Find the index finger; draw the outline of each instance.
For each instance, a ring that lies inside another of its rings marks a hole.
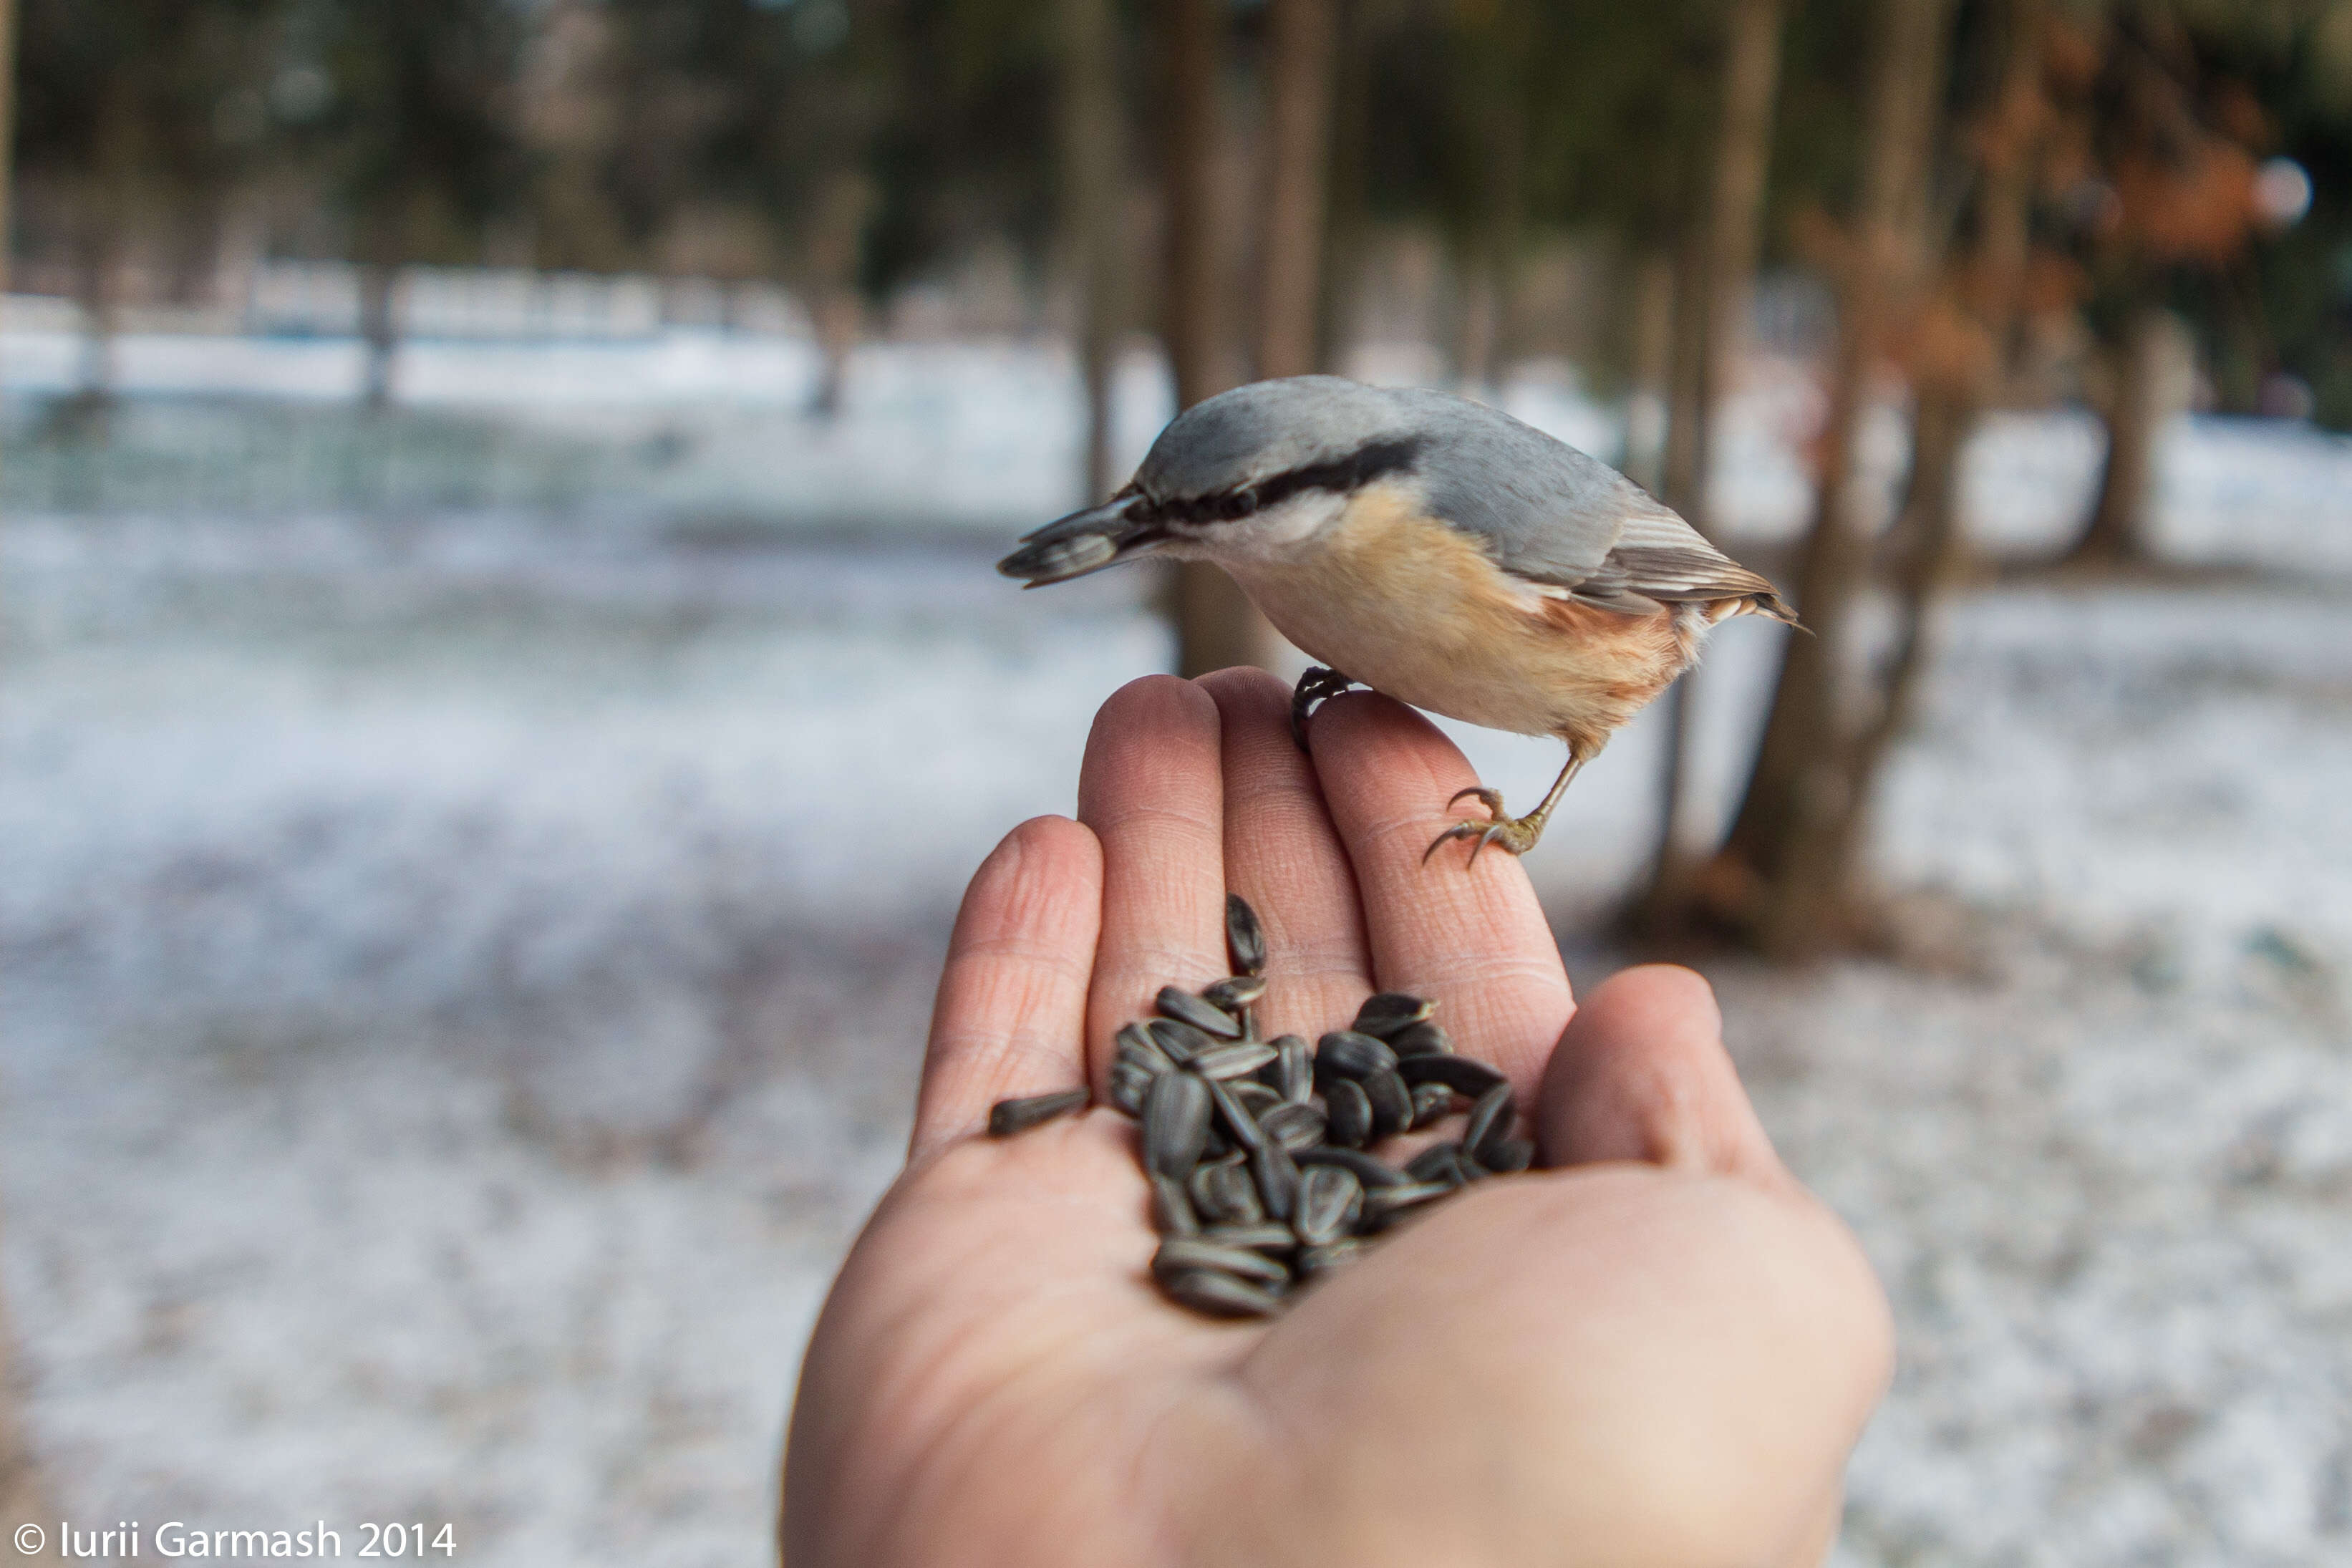
[[[1533,1106],[1542,1070],[1575,1008],[1559,953],[1526,873],[1512,856],[1489,852],[1465,867],[1464,855],[1423,856],[1431,842],[1449,823],[1448,797],[1478,781],[1459,750],[1427,721],[1400,703],[1372,693],[1350,693],[1324,703],[1309,730],[1317,772],[1357,875],[1377,981],[1385,989],[1411,992],[1439,1002],[1438,1020],[1465,1050],[1508,1073],[1523,1105]]]

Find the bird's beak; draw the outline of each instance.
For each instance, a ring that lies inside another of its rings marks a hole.
[[[1023,547],[998,563],[997,570],[1006,576],[1024,580],[1026,588],[1073,579],[1153,551],[1169,537],[1158,524],[1136,521],[1132,514],[1141,510],[1142,498],[1131,494],[1058,520],[1024,537]]]

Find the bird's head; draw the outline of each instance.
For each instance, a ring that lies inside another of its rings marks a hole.
[[[1368,485],[1412,471],[1426,443],[1407,401],[1390,392],[1334,376],[1306,376],[1251,384],[1205,400],[1184,412],[1161,433],[1131,482],[1108,503],[1065,517],[1024,537],[1022,548],[998,563],[999,571],[1033,587],[1070,579],[1151,552],[1206,558],[1276,555],[1303,544],[1337,521],[1352,497]]]

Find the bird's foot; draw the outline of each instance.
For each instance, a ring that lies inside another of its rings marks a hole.
[[[1457,839],[1472,840],[1473,845],[1467,863],[1474,864],[1480,851],[1492,843],[1513,856],[1522,856],[1534,847],[1544,829],[1545,813],[1539,812],[1517,818],[1506,816],[1501,792],[1484,786],[1474,786],[1456,793],[1448,802],[1449,806],[1466,796],[1475,796],[1491,814],[1486,820],[1466,819],[1456,823],[1438,836],[1424,853],[1424,864],[1443,845]]]
[[[1321,666],[1310,666],[1299,679],[1294,689],[1290,712],[1291,727],[1296,743],[1302,752],[1308,750],[1307,727],[1313,708],[1323,700],[1344,692],[1358,683],[1343,673]]]

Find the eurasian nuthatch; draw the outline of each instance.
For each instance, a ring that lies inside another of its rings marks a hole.
[[[1293,693],[1298,735],[1314,703],[1360,682],[1420,708],[1488,728],[1563,740],[1570,759],[1539,805],[1525,817],[1506,816],[1498,791],[1473,789],[1491,816],[1455,824],[1430,847],[1463,837],[1522,854],[1533,847],[1569,782],[1619,729],[1694,661],[1707,628],[1737,614],[1795,619],[1768,581],[1730,561],[1674,511],[1606,465],[1489,406],[1432,390],[1378,388],[1331,376],[1310,376],[1249,384],[1192,406],[1162,431],[1133,479],[1110,500],[1034,531],[998,570],[1036,587],[1151,553],[1213,562],[1231,575],[1280,632],[1325,667],[1309,669]]]

